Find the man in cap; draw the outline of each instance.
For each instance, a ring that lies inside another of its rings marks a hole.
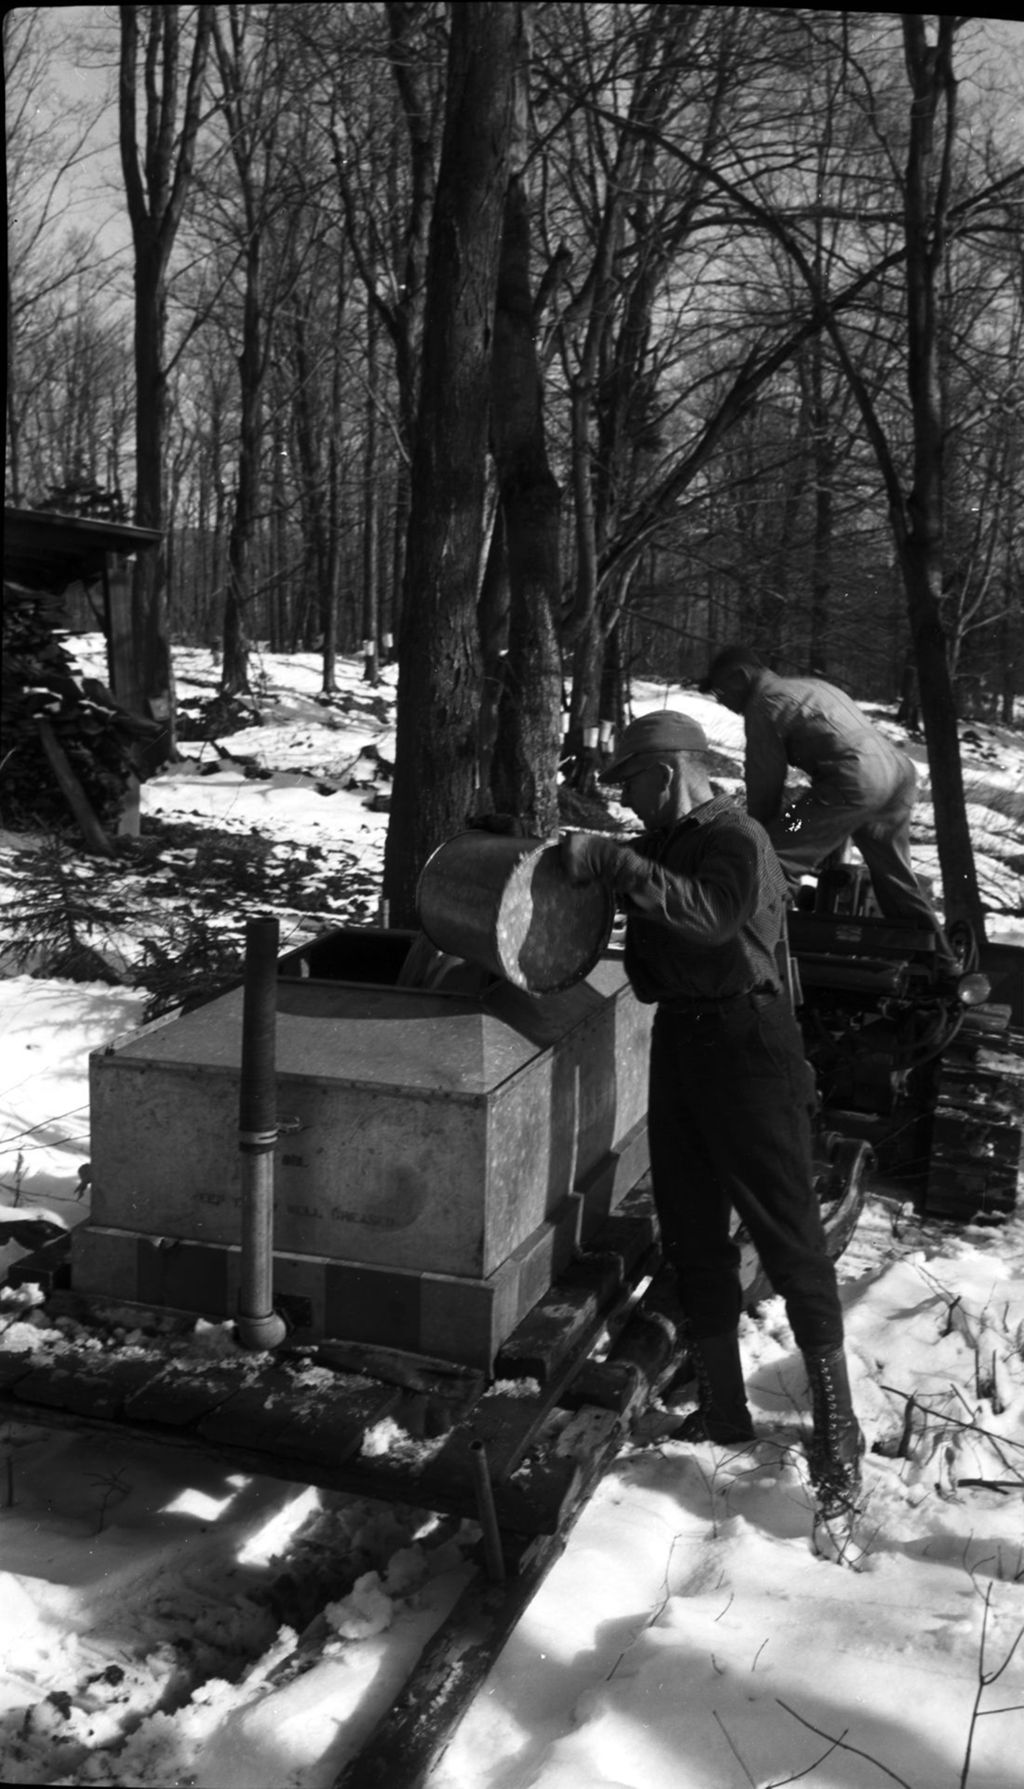
[[[680,712],[644,714],[627,727],[603,780],[617,785],[645,830],[627,845],[606,834],[566,833],[561,840],[562,863],[574,884],[600,878],[614,890],[626,914],[625,968],[639,1000],[656,1004],[650,1056],[648,1121],[653,1191],[665,1255],[675,1269],[698,1386],[698,1406],[679,1431],[686,1440],[742,1443],[753,1436],[737,1338],[742,1298],[738,1249],[730,1236],[733,1207],[747,1225],[772,1286],[784,1298],[794,1336],[807,1364],[815,1420],[808,1464],[823,1515],[855,1507],[863,1441],[852,1407],[845,1357],[842,1313],[813,1182],[811,1120],[816,1093],[797,1024],[782,988],[776,954],[784,927],[787,886],[764,829],[728,796],[715,796],[709,783],[708,742],[698,723]]]
[[[797,885],[802,874],[815,871],[829,854],[852,838],[866,864],[879,908],[884,917],[910,920],[936,936],[936,949],[953,967],[953,953],[931,905],[919,886],[910,857],[910,818],[918,782],[912,760],[885,737],[844,692],[819,677],[781,677],[768,669],[755,651],[743,646],[730,646],[717,653],[699,687],[743,717],[746,742],[745,775],[748,812],[765,826],[790,884]],[[786,806],[785,783],[790,764],[809,776],[811,787]]]

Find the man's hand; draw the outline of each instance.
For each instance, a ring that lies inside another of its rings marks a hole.
[[[569,832],[561,834],[559,856],[570,884],[580,886],[599,879],[618,892],[623,892],[641,879],[646,879],[647,870],[643,860],[628,847],[601,833]]]

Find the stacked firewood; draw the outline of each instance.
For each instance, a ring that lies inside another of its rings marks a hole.
[[[116,824],[132,772],[131,747],[133,735],[149,726],[124,712],[104,685],[81,674],[61,640],[55,624],[60,598],[5,581],[3,594],[2,723],[0,734],[0,824],[10,830],[67,829],[73,818],[83,830],[83,816],[92,816],[98,841],[106,826]]]

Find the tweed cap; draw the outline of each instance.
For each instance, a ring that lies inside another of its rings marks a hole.
[[[765,668],[763,659],[754,649],[738,645],[724,647],[715,655],[705,675],[698,685],[698,689],[703,693],[708,693],[713,689],[720,677],[734,670],[754,671]]]
[[[644,758],[653,759],[663,756],[686,752],[691,753],[707,752],[711,749],[705,733],[697,721],[686,715],[672,710],[659,710],[638,717],[624,730],[612,761],[600,774],[600,781],[607,783],[621,783]]]

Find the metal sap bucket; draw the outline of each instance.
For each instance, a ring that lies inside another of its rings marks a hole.
[[[421,872],[417,894],[420,924],[435,948],[485,966],[531,994],[554,993],[583,980],[606,949],[614,918],[614,897],[601,881],[577,887],[568,882],[556,843],[473,830],[457,835],[436,850]]]

